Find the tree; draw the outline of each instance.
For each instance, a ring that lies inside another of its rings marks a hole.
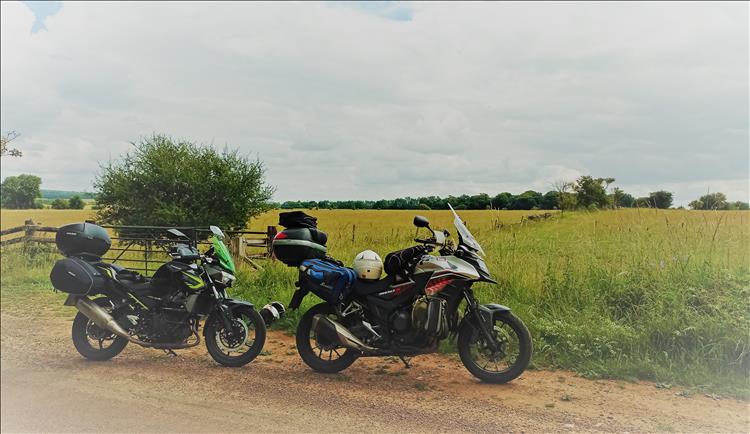
[[[509,209],[513,201],[514,196],[510,193],[506,192],[502,192],[495,196],[492,200],[492,205],[493,209],[497,209],[500,210],[505,209]]]
[[[560,193],[556,191],[552,190],[545,193],[543,197],[539,206],[542,209],[550,210],[558,208],[559,200]]]
[[[74,195],[69,199],[68,203],[68,207],[71,209],[84,209],[85,205],[84,201],[78,195]]]
[[[552,184],[553,189],[558,192],[558,208],[563,212],[566,210],[575,209],[577,204],[577,200],[576,195],[572,192],[574,184],[573,182],[559,180]]]
[[[68,202],[62,199],[59,198],[54,200],[51,204],[51,208],[54,209],[68,209]]]
[[[541,193],[531,190],[529,190],[515,197],[511,205],[511,209],[516,210],[530,210],[534,208],[538,208],[541,202],[542,197]]]
[[[696,210],[721,210],[727,208],[727,199],[725,194],[720,192],[710,193],[702,196],[698,199],[690,202],[689,206]]]
[[[20,136],[21,135],[14,131],[10,131],[4,135],[0,136],[0,156],[8,156],[21,157],[23,153],[17,149],[8,147],[8,144]]]
[[[164,135],[155,135],[132,144],[135,148],[120,160],[103,165],[93,185],[98,191],[97,201],[99,206],[98,217],[103,223],[126,225],[187,226],[201,226],[216,225],[226,229],[244,228],[250,218],[267,210],[274,189],[265,184],[265,166],[258,160],[252,161],[235,151],[225,150],[220,153],[212,147],[185,141],[177,141]]]
[[[578,205],[587,208],[591,207],[602,208],[606,207],[609,202],[606,190],[609,185],[616,180],[613,178],[594,178],[590,176],[582,176],[578,178],[572,188],[576,192]]]
[[[20,209],[32,209],[36,208],[35,199],[41,196],[40,191],[41,179],[33,175],[22,174],[17,176],[10,176],[5,179],[0,186],[0,203],[3,208]]]
[[[615,207],[622,207],[629,208],[634,206],[635,202],[635,198],[631,195],[616,187],[613,191],[612,196],[612,201]]]
[[[667,209],[671,207],[673,202],[673,193],[661,190],[659,191],[649,193],[649,201],[652,207],[662,209]]]
[[[733,205],[736,210],[749,210],[750,208],[750,204],[747,202],[740,201],[736,201]]]

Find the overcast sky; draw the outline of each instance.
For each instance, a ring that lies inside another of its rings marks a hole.
[[[156,132],[216,145],[236,147],[268,164],[268,181],[277,187],[276,199],[375,199],[405,196],[519,192],[529,189],[549,190],[552,182],[585,174],[616,177],[618,186],[638,196],[659,189],[673,190],[680,205],[708,191],[723,191],[733,200],[748,200],[749,151],[748,146],[748,3],[347,3],[62,3],[32,4],[1,2],[1,128],[23,134],[14,144],[25,152],[23,158],[2,158],[2,177],[28,172],[42,177],[43,188],[89,190],[99,163],[127,152],[131,142]]]

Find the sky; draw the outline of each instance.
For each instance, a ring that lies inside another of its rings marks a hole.
[[[732,200],[748,200],[749,48],[747,3],[446,3],[359,2],[343,3],[2,2],[0,6],[0,129],[22,134],[13,144],[24,152],[23,158],[2,157],[2,178],[28,172],[42,177],[44,189],[89,190],[101,164],[124,155],[136,141],[156,133],[216,146],[234,148],[267,164],[267,181],[277,188],[274,200],[368,199],[550,190],[553,182],[588,175],[617,178],[616,186],[639,197],[660,189],[674,192],[678,206],[708,192],[722,191]]]

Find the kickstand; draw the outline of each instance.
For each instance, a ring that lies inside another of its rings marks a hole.
[[[179,356],[171,349],[164,349],[164,352],[168,355],[170,355],[175,357]]]
[[[407,369],[412,367],[410,363],[409,360],[408,360],[403,356],[399,355],[400,360],[402,361]]]

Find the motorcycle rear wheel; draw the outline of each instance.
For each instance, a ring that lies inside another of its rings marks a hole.
[[[78,312],[73,322],[72,329],[72,337],[73,343],[77,351],[84,357],[90,360],[99,361],[109,360],[117,355],[125,348],[129,341],[122,337],[114,334],[107,330],[103,330],[81,312]],[[100,297],[92,301],[106,310],[111,313],[113,305],[108,297]]]
[[[327,303],[321,303],[308,310],[302,317],[299,322],[296,332],[296,344],[297,350],[304,363],[314,370],[323,373],[337,373],[347,368],[358,358],[358,354],[353,350],[341,347],[321,340],[312,329],[312,324],[313,318],[316,314],[333,315],[334,311],[333,307]]]

